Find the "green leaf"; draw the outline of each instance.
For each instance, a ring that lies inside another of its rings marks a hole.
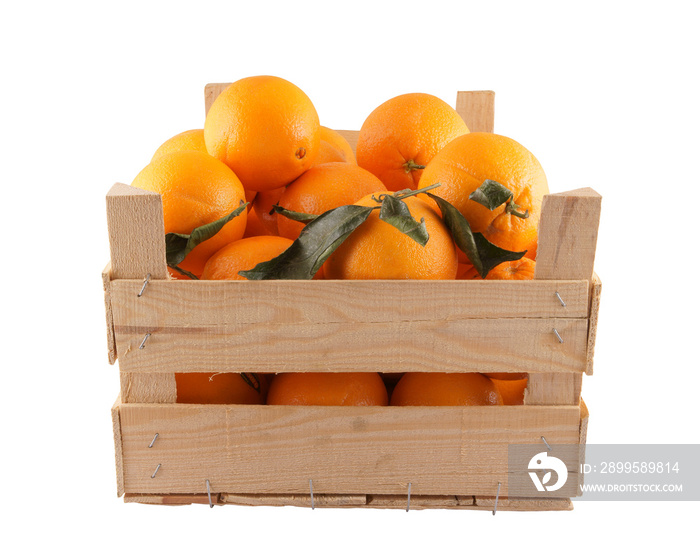
[[[489,241],[480,233],[473,233],[484,272],[482,276],[483,279],[492,269],[503,262],[519,260],[526,255],[527,251],[517,252],[510,251],[500,248]]]
[[[260,263],[251,270],[238,272],[240,275],[251,280],[278,279],[312,279],[323,263],[333,252],[357,227],[362,224],[376,207],[368,207],[353,205],[345,205],[325,212],[305,226],[298,237],[286,251],[269,261]]]
[[[426,244],[429,239],[429,235],[426,228],[424,218],[419,222],[413,218],[406,203],[402,200],[390,195],[383,196],[379,217],[380,219],[393,226],[414,240],[422,246]]]
[[[513,192],[499,183],[492,180],[488,179],[483,182],[481,186],[470,195],[469,199],[474,201],[484,206],[489,210],[493,210],[505,203],[513,197]]]
[[[273,211],[282,215],[288,218],[302,223],[307,224],[315,219],[320,216],[314,214],[310,214],[289,210],[275,204],[272,207]]]
[[[165,234],[166,252],[166,261],[168,266],[175,269],[196,246],[212,237],[217,233],[230,221],[242,213],[249,203],[241,201],[240,205],[231,213],[215,221],[196,228],[189,234],[169,233]]]
[[[503,249],[491,243],[480,233],[473,233],[467,219],[451,204],[440,197],[428,192],[427,195],[436,201],[441,211],[444,222],[450,231],[457,246],[464,252],[479,274],[483,279],[489,271],[502,262],[507,261],[518,260],[524,256],[526,252],[514,252]]]

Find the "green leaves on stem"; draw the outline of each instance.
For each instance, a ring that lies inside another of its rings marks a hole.
[[[506,203],[505,211],[521,219],[527,219],[529,216],[529,210],[522,212],[519,211],[520,207],[514,201],[514,194],[508,188],[493,180],[488,179],[483,182],[481,186],[470,195],[469,199],[474,201],[482,205],[491,211]]]
[[[352,205],[346,205],[327,211],[308,223],[301,232],[299,236],[286,251],[271,260],[258,264],[252,270],[242,271],[238,274],[250,280],[259,279],[311,279],[330,255],[357,227],[363,223],[375,208]]]
[[[243,212],[249,203],[241,201],[238,207],[231,213],[215,221],[196,228],[189,234],[169,233],[165,234],[166,254],[166,262],[169,267],[193,279],[199,279],[193,274],[180,268],[179,265],[192,250],[198,245],[212,237],[222,229],[225,225]]]
[[[524,256],[527,252],[514,252],[503,249],[491,243],[480,233],[473,233],[467,220],[454,206],[445,200],[431,193],[426,194],[438,204],[442,214],[444,223],[449,229],[456,244],[466,255],[479,274],[483,279],[489,271],[499,264],[506,261],[518,260]]]

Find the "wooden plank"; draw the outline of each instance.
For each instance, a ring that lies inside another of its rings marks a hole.
[[[111,292],[118,355],[122,372],[278,372],[298,370],[321,371],[338,370],[400,372],[410,370],[510,372],[537,371],[555,372],[557,362],[562,365],[561,371],[582,371],[585,365],[588,301],[588,282],[490,282],[485,280],[428,282],[396,281],[365,281],[361,282],[281,280],[272,282],[152,281],[140,299],[134,297],[142,281],[112,281]],[[564,308],[553,294],[558,290],[569,302]],[[552,330],[556,326],[566,343],[559,344]],[[147,333],[151,333],[142,351],[138,349]],[[485,354],[483,370],[478,352]]]
[[[122,436],[119,409],[122,403],[120,397],[118,397],[111,409],[111,414],[113,430],[113,436],[115,447],[115,459],[117,482],[117,496],[120,497],[124,494],[123,458]]]
[[[194,327],[115,326],[120,371],[136,373],[194,372],[407,372],[582,372],[586,365],[586,348],[588,323],[586,319],[468,319],[445,322],[441,320],[307,324],[228,324]],[[146,332],[152,333],[143,349],[139,349]],[[566,343],[559,343],[553,332],[554,327]]]
[[[582,373],[563,373],[556,372],[552,373],[529,373],[528,385],[525,391],[524,400],[524,405],[578,405],[580,400]]]
[[[211,83],[206,85],[204,90],[205,106],[205,116],[207,115],[211,106],[216,99],[231,83]]]
[[[177,390],[175,377],[175,373],[152,373],[148,374],[138,373],[130,373],[120,372],[120,384],[123,403],[176,403],[177,399]]]
[[[589,281],[509,281],[471,280],[369,280],[355,281],[333,280],[211,281],[151,281],[141,297],[135,297],[142,285],[142,280],[130,281],[119,280],[111,286],[115,326],[139,325],[159,327],[202,326],[232,322],[250,324],[271,323],[278,324],[410,321],[438,320],[443,321],[472,318],[588,318]],[[567,302],[564,308],[556,296],[557,291]]]
[[[456,109],[467,125],[471,132],[486,132],[493,133],[494,129],[495,97],[495,91],[459,91],[457,94]]]
[[[116,351],[116,343],[115,339],[113,317],[111,299],[111,266],[109,263],[103,271],[102,276],[104,294],[105,308],[105,315],[107,331],[108,360],[110,364],[114,364],[117,358]]]
[[[573,510],[573,506],[571,500],[567,498],[557,499],[512,498],[502,498],[499,496],[498,504],[496,508],[496,512],[501,511],[560,511]],[[496,504],[495,500],[495,496],[489,497],[483,497],[479,496],[475,498],[475,504],[474,508],[481,510],[493,510]]]
[[[152,279],[165,279],[169,278],[165,258],[165,236],[161,195],[120,183],[116,183],[107,194],[107,218],[111,258],[111,279],[139,279],[143,281],[149,272]],[[136,298],[137,291],[132,295]]]
[[[310,508],[312,505],[310,493],[304,494],[242,494],[222,493],[219,500],[223,504],[230,504],[252,506],[294,506]],[[367,505],[368,496],[363,494],[353,495],[321,494],[314,493],[313,504],[314,508],[330,508],[363,507]]]
[[[404,494],[409,480],[414,495],[490,495],[499,481],[505,481],[500,495],[508,496],[507,480],[502,479],[508,467],[508,444],[539,444],[543,435],[550,444],[577,444],[580,436],[580,411],[578,406],[386,407],[240,406],[166,404],[121,404],[120,409],[126,492],[140,494],[201,493],[204,480],[209,479],[213,491],[224,493],[307,494],[311,478],[316,494]],[[160,435],[152,448],[147,448],[156,432]]]
[[[314,495],[314,504],[315,508],[339,508],[406,509],[406,497],[398,495]],[[495,497],[451,496],[412,496],[410,510],[440,509],[463,510],[494,510]],[[310,497],[305,495],[288,495],[228,494],[212,494],[212,505],[285,506],[311,507]],[[499,497],[497,511],[551,511],[574,510],[570,499],[503,498]],[[197,504],[209,505],[209,494],[166,494],[162,495],[138,494],[125,494],[124,503],[156,504],[173,506]]]
[[[589,313],[589,324],[588,343],[587,358],[586,375],[593,375],[593,364],[596,336],[601,294],[602,290],[602,283],[598,275],[594,273],[591,284],[590,310]]]
[[[601,196],[589,187],[558,194],[549,194],[544,197],[538,232],[538,246],[535,279],[592,279],[601,207]]]

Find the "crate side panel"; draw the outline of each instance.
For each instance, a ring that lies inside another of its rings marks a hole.
[[[539,443],[544,435],[550,444],[574,444],[579,442],[580,415],[578,406],[526,407],[416,407],[410,408],[388,407],[219,406],[126,404],[121,406],[125,488],[127,493],[150,494],[203,493],[207,478],[214,493],[306,494],[310,478],[317,494],[405,494],[410,481],[415,495],[491,495],[501,481],[501,495],[507,496],[508,443]],[[160,435],[152,448],[147,448],[156,432]]]
[[[272,323],[166,327],[134,326],[115,326],[120,371],[136,373],[189,372],[403,372],[583,372],[586,365],[588,323],[587,319],[466,319],[449,321],[436,320],[377,322],[343,322],[319,324],[282,324]],[[146,332],[151,334],[144,346],[142,341]],[[559,343],[554,328],[564,342]]]
[[[569,281],[522,281],[518,282],[475,280],[416,281],[412,280],[374,280],[352,281],[330,280],[218,281],[151,281],[141,297],[136,297],[143,285],[143,281],[118,280],[110,283],[116,325],[203,326],[236,322],[240,324],[268,322],[278,324],[444,320],[471,318],[587,318],[589,306],[589,282],[585,280]],[[560,303],[557,292],[565,304]]]

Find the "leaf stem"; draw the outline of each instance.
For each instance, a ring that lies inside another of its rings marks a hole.
[[[524,219],[529,219],[529,210],[526,209],[525,212],[518,212],[520,206],[514,202],[513,197],[506,205],[505,211],[519,218]]]

